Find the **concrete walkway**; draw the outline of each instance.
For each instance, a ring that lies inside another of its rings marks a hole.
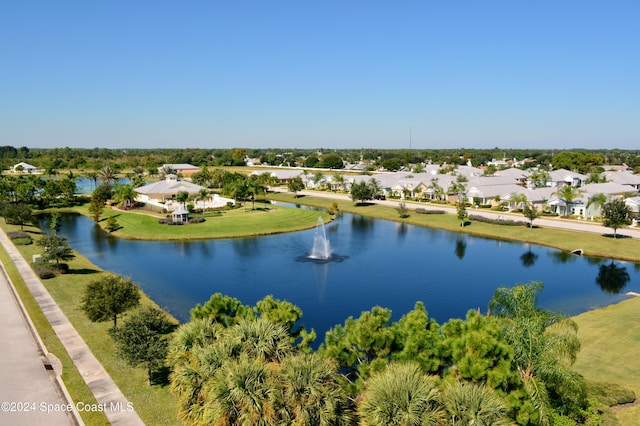
[[[30,266],[7,236],[4,231],[0,229],[0,244],[2,244],[22,276],[25,283],[33,295],[56,334],[66,349],[83,378],[94,395],[98,403],[103,407],[105,415],[112,425],[140,425],[144,424],[131,405],[100,363],[93,354],[82,338],[58,306]],[[33,368],[18,362],[15,368],[26,372]],[[83,406],[87,401],[74,401],[74,406]],[[0,424],[19,424],[14,422],[7,423],[0,416]],[[52,424],[47,416],[46,421],[36,424]],[[0,387],[5,388],[7,382],[2,381]],[[3,308],[0,317],[5,315]],[[0,352],[7,350],[1,347]],[[9,330],[2,330],[6,334]],[[17,326],[13,324],[10,328]],[[37,390],[33,387],[33,391]]]
[[[60,368],[56,368],[58,363],[48,354],[44,345],[35,331],[28,316],[24,315],[24,308],[2,266],[0,273],[0,328],[3,334],[3,343],[0,347],[0,404],[0,425],[48,425],[63,426],[79,424],[73,414],[63,411],[61,407],[73,406],[59,378]]]

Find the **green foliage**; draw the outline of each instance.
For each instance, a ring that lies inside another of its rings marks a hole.
[[[81,304],[81,308],[92,322],[101,322],[113,320],[113,328],[117,328],[117,316],[139,305],[140,293],[138,286],[132,282],[131,278],[126,278],[113,274],[107,274],[99,279],[88,284],[85,291]]]
[[[109,233],[113,232],[118,229],[120,228],[120,226],[117,221],[116,217],[114,215],[110,215],[107,219],[105,228],[106,228]]]
[[[20,202],[15,203],[5,203],[2,210],[2,214],[6,222],[11,224],[20,225],[21,230],[24,230],[24,225],[28,224],[32,224],[34,220],[32,210],[26,203]]]
[[[391,325],[391,329],[394,338],[391,359],[395,361],[412,361],[418,363],[423,370],[430,373],[439,373],[443,367],[445,362],[443,355],[443,335],[440,330],[440,327],[436,321],[428,318],[427,312],[422,302],[416,302],[414,309],[406,314],[398,321]]]
[[[409,210],[404,202],[400,202],[396,210],[397,211],[400,218],[408,218],[410,215]]]
[[[535,407],[542,422],[547,422],[552,411],[560,408],[569,415],[579,417],[582,411],[587,406],[585,382],[581,376],[569,368],[575,362],[580,346],[575,322],[563,315],[536,308],[537,293],[543,289],[543,283],[533,282],[529,284],[519,284],[510,289],[502,287],[496,290],[490,304],[491,311],[503,319],[503,331],[505,339],[513,347],[513,362],[522,379],[523,385]]]
[[[554,169],[565,169],[584,174],[600,171],[598,168],[604,163],[602,155],[583,151],[563,151],[553,156],[552,163]]]
[[[443,399],[447,412],[447,416],[451,425],[469,426],[478,425],[505,426],[512,424],[508,417],[508,408],[505,402],[492,388],[474,383],[468,383],[457,381],[447,385],[443,393]]]
[[[240,300],[220,293],[214,293],[204,305],[197,304],[191,311],[191,319],[210,318],[226,327],[236,324],[241,318],[250,318],[254,316],[253,311],[250,307],[242,304]]]
[[[293,191],[297,198],[297,192],[300,191],[305,188],[305,187],[304,183],[300,177],[296,177],[294,178],[289,180],[288,184],[288,188],[292,193]]]
[[[351,199],[355,202],[359,202],[363,203],[368,200],[370,200],[374,197],[376,190],[373,184],[362,181],[351,185],[350,193]]]
[[[155,307],[146,306],[133,314],[123,325],[120,329],[112,329],[111,333],[118,347],[118,353],[133,367],[143,365],[147,371],[147,384],[151,385],[151,375],[154,369],[162,366],[167,355],[168,347],[166,336],[174,327],[165,312]]]
[[[349,424],[349,410],[346,397],[336,381],[337,373],[336,366],[332,361],[320,358],[317,354],[298,354],[290,343],[291,339],[285,328],[264,318],[240,319],[236,324],[224,328],[209,319],[195,320],[180,327],[172,341],[169,359],[173,369],[171,376],[171,390],[179,398],[179,417],[188,424]]]
[[[512,370],[511,365],[513,354],[513,349],[503,336],[501,325],[498,318],[490,316],[483,316],[476,311],[471,310],[467,313],[466,320],[452,319],[443,325],[444,343],[450,366],[448,374],[456,378],[476,383],[485,383],[495,389],[510,390],[510,386],[518,380],[516,372]]]
[[[60,261],[67,261],[76,258],[72,248],[68,245],[67,238],[54,235],[45,235],[38,241],[38,245],[44,247],[44,252],[42,255],[42,259],[46,262],[55,261],[57,267]]]
[[[307,349],[309,344],[315,340],[316,334],[314,330],[308,331],[302,326],[294,330],[295,325],[303,315],[301,309],[287,301],[278,300],[269,295],[257,302],[255,307],[244,305],[238,299],[223,295],[215,292],[203,306],[199,304],[190,311],[192,319],[210,318],[225,327],[229,327],[236,324],[242,319],[263,318],[284,326],[290,335],[293,342],[298,340],[298,348]]]
[[[325,334],[325,340],[318,351],[323,355],[335,359],[338,363],[340,369],[344,371],[345,377],[349,383],[345,384],[350,395],[355,395],[361,390],[363,383],[369,376],[370,372],[379,370],[385,366],[393,348],[394,336],[389,323],[391,316],[391,310],[377,306],[368,311],[362,312],[361,316],[357,319],[350,317],[346,320],[343,326],[337,325]]]
[[[92,192],[92,196],[91,198],[93,203],[94,198],[97,202],[101,202],[103,206],[108,200],[110,200],[113,195],[113,190],[110,184],[101,184]]]
[[[323,154],[322,158],[321,167],[331,169],[340,169],[344,168],[344,164],[341,156],[336,153]]]
[[[358,414],[360,418],[360,424],[369,426],[408,425],[432,425],[436,426],[442,424],[445,417],[445,413],[441,404],[437,378],[426,376],[416,363],[406,362],[408,363],[393,363],[383,370],[373,375],[369,380],[358,405]]]
[[[618,199],[614,199],[602,205],[602,210],[603,226],[611,228],[614,230],[614,238],[617,238],[617,229],[621,228],[621,227],[630,225],[632,222],[631,212],[630,208],[626,205],[624,200]]]
[[[541,213],[540,211],[535,208],[530,206],[526,203],[523,210],[523,215],[528,219],[530,224],[530,228],[534,227],[533,226],[533,221],[539,217],[540,217]]]
[[[468,215],[467,213],[466,204],[464,200],[460,200],[457,205],[457,218],[461,221],[461,225],[459,226],[463,227],[465,226],[465,222]]]

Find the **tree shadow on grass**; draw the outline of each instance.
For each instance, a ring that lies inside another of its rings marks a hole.
[[[603,237],[615,239],[623,239],[632,238],[631,236],[622,234],[617,234],[609,233],[607,234],[602,234]]]
[[[97,273],[101,271],[99,271],[94,269],[86,268],[80,268],[78,269],[70,269],[68,273],[73,274],[83,275],[87,275]]]
[[[169,376],[172,370],[167,366],[163,366],[156,369],[151,372],[150,381],[152,385],[158,385],[163,387],[170,384]]]

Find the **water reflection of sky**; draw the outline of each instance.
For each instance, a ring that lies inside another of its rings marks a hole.
[[[573,315],[597,307],[623,300],[626,296],[603,291],[597,281],[617,274],[621,268],[628,273],[628,282],[621,292],[638,291],[638,268],[633,264],[614,262],[614,267],[601,272],[612,261],[573,256],[561,256],[557,250],[517,243],[509,243],[346,214],[326,226],[325,231],[333,252],[348,257],[342,262],[317,263],[299,261],[299,256],[309,254],[316,230],[254,238],[185,242],[149,242],[120,240],[104,234],[88,218],[70,215],[63,218],[61,233],[69,237],[71,245],[101,267],[133,278],[159,304],[184,321],[189,318],[189,309],[218,292],[236,297],[246,304],[253,304],[269,293],[302,307],[305,325],[315,327],[320,336],[330,327],[377,305],[392,308],[395,319],[412,308],[417,300],[423,301],[430,315],[442,323],[453,317],[463,317],[469,309],[481,309],[484,313],[496,287],[538,280],[546,285],[538,300],[541,306]]]

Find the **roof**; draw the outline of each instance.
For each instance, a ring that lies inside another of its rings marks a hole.
[[[626,172],[608,172],[603,174],[605,178],[609,181],[620,184],[627,185],[640,185],[640,176],[632,173]]]
[[[135,189],[135,191],[141,194],[155,194],[172,195],[181,192],[186,192],[192,194],[198,193],[201,189],[205,189],[207,188],[186,181],[171,179],[161,180]]]
[[[180,163],[176,164],[165,164],[159,168],[161,169],[167,167],[177,171],[181,171],[190,170],[196,171],[200,169],[199,167],[190,164],[184,163]]]
[[[564,169],[560,169],[549,172],[550,180],[556,182],[570,182],[575,179],[584,180],[588,177],[586,175],[574,172]]]

